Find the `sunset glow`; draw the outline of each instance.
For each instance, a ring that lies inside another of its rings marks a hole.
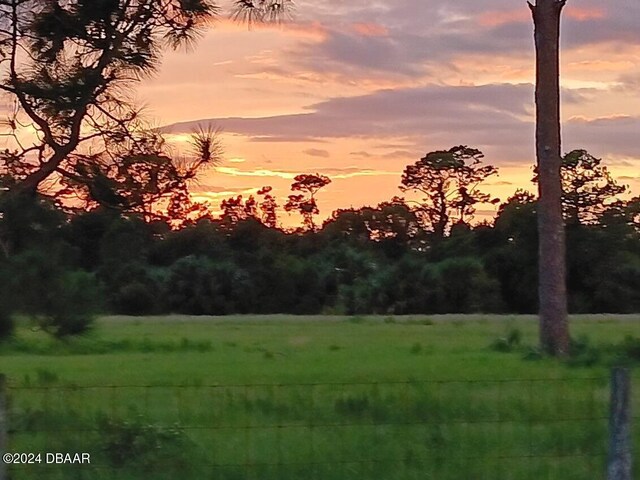
[[[142,83],[137,94],[156,124],[167,126],[168,137],[181,150],[188,134],[204,124],[222,128],[226,160],[203,177],[194,188],[196,198],[209,200],[215,209],[223,197],[251,194],[264,185],[271,185],[280,201],[288,195],[291,179],[298,173],[320,172],[334,180],[318,197],[322,216],[338,208],[376,204],[401,193],[397,188],[403,168],[433,150],[464,144],[482,149],[488,162],[500,167],[500,177],[486,186],[504,201],[516,188],[535,189],[530,180],[534,158],[533,57],[533,29],[528,6],[508,0],[461,2],[404,0],[381,2],[299,2],[293,20],[282,25],[251,28],[221,18],[191,52],[168,53],[159,75]],[[640,191],[640,143],[637,138],[640,123],[640,33],[634,20],[640,17],[640,5],[634,0],[605,3],[588,0],[567,5],[563,26],[562,78],[564,152],[581,147],[602,158],[616,177],[636,194]]]

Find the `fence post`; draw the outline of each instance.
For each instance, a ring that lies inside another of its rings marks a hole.
[[[0,374],[0,455],[4,455],[8,450],[8,438],[7,434],[8,428],[8,405],[6,391],[6,377],[2,374]],[[4,461],[0,460],[0,480],[8,480],[7,466]]]
[[[630,404],[631,383],[629,369],[617,367],[612,370],[611,381],[611,399],[609,428],[610,434],[609,454],[607,472],[607,480],[632,480],[631,415]]]

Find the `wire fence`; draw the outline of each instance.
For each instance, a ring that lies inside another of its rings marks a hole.
[[[8,452],[41,453],[40,462],[10,464],[8,470],[9,479],[263,479],[419,479],[537,479],[577,480],[604,476],[607,455],[610,389],[608,377],[479,381],[420,381],[373,383],[322,383],[271,385],[134,385],[124,386],[24,385],[7,387]],[[638,412],[639,395],[632,395],[633,412]]]

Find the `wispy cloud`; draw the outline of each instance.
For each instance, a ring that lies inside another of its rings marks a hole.
[[[314,172],[324,174],[333,179],[345,179],[357,177],[382,176],[399,176],[399,171],[389,171],[369,169],[353,166],[354,167],[336,168],[309,168],[297,170],[274,170],[261,168],[250,170],[244,170],[233,167],[216,167],[217,173],[227,175],[239,177],[267,177],[291,180],[298,174]]]
[[[312,148],[311,149],[307,149],[302,152],[309,156],[315,157],[326,158],[330,158],[330,154],[327,150]]]
[[[361,36],[368,37],[384,37],[389,34],[389,30],[385,26],[378,23],[371,23],[357,22],[350,25],[355,33]]]
[[[339,181],[327,188],[326,202],[338,205],[360,200],[374,203],[397,192],[397,178],[403,166],[430,151],[458,144],[469,144],[483,150],[488,162],[500,164],[510,174],[490,186],[501,195],[531,177],[530,164],[535,160],[533,82],[535,78],[532,16],[524,1],[517,5],[511,0],[484,0],[480,2],[452,2],[448,0],[325,0],[321,2],[301,2],[293,21],[284,25],[261,27],[249,32],[241,26],[222,21],[214,33],[207,35],[198,53],[188,61],[181,56],[167,67],[167,83],[152,90],[172,120],[166,132],[189,133],[199,124],[222,126],[228,146],[229,160],[212,174],[226,192],[243,190],[249,183],[268,183],[285,192],[296,173],[319,171]],[[562,19],[563,149],[584,148],[608,161],[615,175],[632,178],[640,163],[640,147],[636,138],[640,127],[640,68],[636,60],[640,54],[639,0],[578,0],[568,2]]]

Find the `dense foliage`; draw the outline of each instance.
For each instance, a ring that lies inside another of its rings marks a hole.
[[[13,308],[38,319],[44,329],[55,324],[58,336],[83,330],[85,312],[100,311],[136,315],[174,312],[183,314],[282,313],[408,314],[413,313],[493,312],[535,313],[537,306],[537,263],[536,202],[532,195],[520,191],[502,205],[493,224],[468,225],[458,222],[444,238],[422,228],[417,214],[398,198],[371,208],[339,210],[319,229],[289,233],[267,226],[256,217],[204,219],[173,231],[165,222],[146,222],[136,216],[124,216],[106,208],[67,217],[44,200],[23,199],[20,205],[7,205],[1,222],[4,241],[11,244],[10,254],[0,256],[0,274],[6,279]],[[640,199],[612,203],[587,224],[568,224],[569,288],[572,312],[640,312],[640,225],[638,221]]]

